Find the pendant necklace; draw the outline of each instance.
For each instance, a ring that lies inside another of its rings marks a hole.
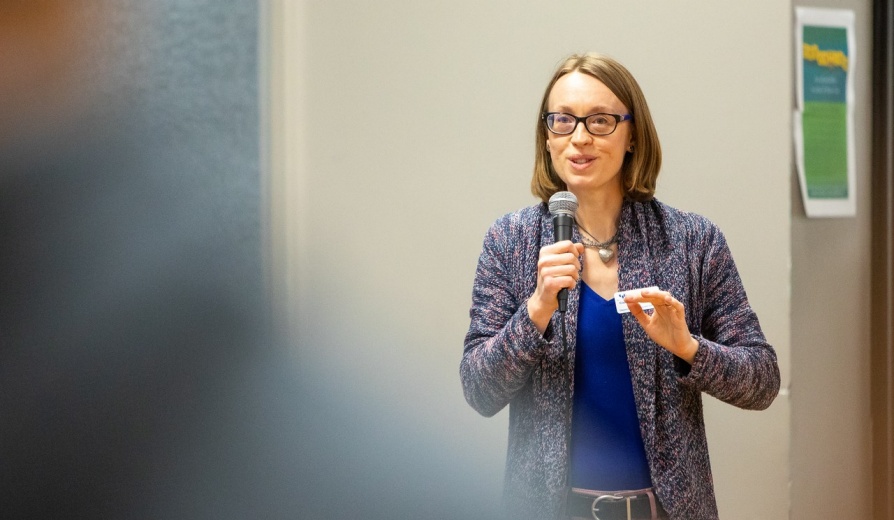
[[[585,248],[589,248],[598,249],[598,253],[601,260],[606,264],[613,258],[614,252],[611,247],[614,244],[618,242],[619,229],[617,229],[615,233],[611,238],[604,242],[601,242],[594,236],[581,226],[578,223],[578,228],[583,232],[581,235],[581,241]]]

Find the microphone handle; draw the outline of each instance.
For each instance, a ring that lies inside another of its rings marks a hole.
[[[554,215],[552,220],[554,229],[555,242],[567,240],[571,240],[572,236],[572,232],[573,218],[569,215],[563,213],[558,215]],[[564,314],[567,310],[567,306],[568,292],[567,288],[562,288],[558,294],[558,299],[559,311]]]

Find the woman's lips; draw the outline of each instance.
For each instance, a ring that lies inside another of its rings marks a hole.
[[[591,165],[596,159],[594,156],[578,154],[578,155],[569,156],[568,160],[569,160],[571,167],[577,170],[585,169]]]

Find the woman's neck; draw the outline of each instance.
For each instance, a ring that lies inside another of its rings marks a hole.
[[[619,193],[608,194],[603,193],[597,194],[577,194],[578,202],[578,208],[576,214],[576,222],[597,240],[608,240],[617,232],[619,218],[623,202],[623,195]]]

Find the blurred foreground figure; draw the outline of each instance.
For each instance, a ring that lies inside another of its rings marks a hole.
[[[207,29],[215,41],[226,41],[232,28],[202,25],[206,17],[225,21],[254,11],[254,2],[159,2],[39,0],[1,0],[0,5],[0,518],[288,518],[299,513],[292,500],[295,482],[282,476],[298,463],[283,448],[281,421],[294,422],[292,385],[271,358],[267,342],[261,254],[257,132],[256,49],[214,49],[212,58],[201,55],[207,48],[184,41],[169,43],[157,34],[136,31],[130,16],[152,18],[156,32]],[[256,18],[249,18],[247,40],[256,41]]]
[[[360,408],[353,396],[370,391],[363,381],[334,381],[288,357],[294,349],[269,340],[265,288],[258,76],[260,3],[253,0],[0,0],[0,519],[319,519],[359,517],[369,520],[436,517],[445,520],[485,519],[481,505],[452,489],[467,478],[437,438],[418,435],[418,415],[395,418],[393,402]]]

